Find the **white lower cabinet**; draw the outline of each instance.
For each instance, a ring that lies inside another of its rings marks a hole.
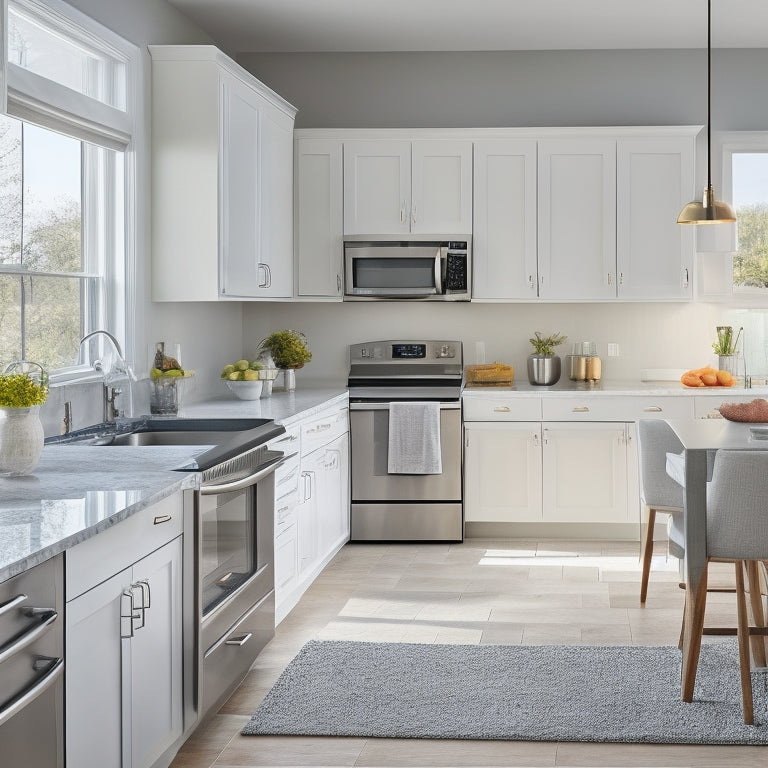
[[[464,509],[466,522],[506,522],[517,521],[534,522],[542,520],[542,473],[541,424],[537,422],[467,422],[465,426],[465,496]]]
[[[183,735],[183,712],[182,573],[181,494],[141,512],[67,552],[66,657],[66,765],[72,768],[97,765],[101,768],[142,768],[157,765],[167,752]],[[123,568],[103,579],[108,561]],[[121,553],[116,561],[107,556],[111,551]],[[167,524],[165,532],[156,530]]]
[[[272,442],[271,446],[297,455],[277,470],[276,479],[275,528],[275,620],[277,624],[288,614],[323,568],[349,539],[349,425],[348,406],[345,402],[290,426],[286,435]]]
[[[627,425],[614,423],[552,423],[543,423],[542,435],[543,497],[543,521],[548,522],[594,522],[617,523],[628,522],[627,469]]]

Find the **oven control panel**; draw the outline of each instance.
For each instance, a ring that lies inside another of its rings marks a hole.
[[[448,362],[463,365],[462,345],[461,341],[413,341],[387,340],[389,341],[369,342],[350,346],[350,364],[361,363],[371,364],[404,363],[427,365],[437,362]]]

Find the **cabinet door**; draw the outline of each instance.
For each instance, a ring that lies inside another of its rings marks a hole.
[[[628,523],[626,443],[625,423],[586,423],[546,422],[543,427],[543,520],[557,522],[593,522]]]
[[[181,582],[182,538],[178,537],[135,564],[132,573],[132,583],[146,586],[132,587],[142,614],[143,626],[136,628],[130,643],[130,686],[125,691],[124,703],[130,715],[131,728],[130,737],[131,758],[130,765],[134,768],[148,768],[181,736],[183,728],[182,691],[182,587]]]
[[[624,298],[653,300],[691,298],[695,227],[678,226],[676,219],[681,209],[694,195],[694,139],[690,137],[619,139],[617,147],[617,248],[618,296]]]
[[[130,653],[130,618],[121,619],[121,613],[129,615],[129,599],[123,596],[123,590],[131,583],[131,568],[117,574],[66,604],[66,683],[65,688],[66,730],[66,763],[69,768],[97,765],[101,768],[120,768],[123,764],[123,711],[122,707],[123,671],[122,658]]]
[[[341,140],[299,139],[296,143],[295,232],[295,257],[297,273],[297,296],[302,297],[342,297],[343,222],[343,186],[342,145]]]
[[[261,138],[259,128],[259,102],[255,93],[234,77],[223,76],[221,86],[221,114],[219,183],[221,191],[219,204],[220,234],[220,285],[222,295],[244,297],[255,296],[268,285],[267,271],[261,257],[261,241],[259,206],[260,201],[259,178],[259,142]]]
[[[542,520],[542,457],[539,422],[494,423],[490,422],[465,422],[465,491],[464,510],[466,522],[514,522]]]
[[[319,556],[324,557],[349,538],[349,492],[348,488],[349,476],[348,468],[349,460],[349,436],[345,434],[323,449],[322,472],[318,485]]]
[[[570,140],[542,140],[539,144],[538,212],[539,280],[539,297],[549,299],[597,300],[616,298],[616,140],[586,138]]]
[[[411,188],[411,143],[406,141],[358,141],[344,143],[344,234],[401,234],[410,232]]]
[[[473,299],[517,299],[536,298],[538,291],[537,253],[536,140],[508,140],[500,141],[476,142],[474,146],[474,202],[473,241]]]
[[[261,111],[261,135],[259,147],[259,156],[261,161],[259,207],[261,242],[259,252],[259,282],[254,296],[262,298],[290,298],[293,294],[293,120],[269,105],[264,105]]]
[[[413,141],[412,146],[412,186],[411,209],[411,233],[445,235],[452,234],[470,234],[472,225],[472,143],[468,141]]]

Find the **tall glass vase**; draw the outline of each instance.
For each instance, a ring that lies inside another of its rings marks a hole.
[[[26,408],[0,408],[0,475],[7,476],[25,475],[31,473],[38,464],[44,444],[44,434],[39,414],[39,405]]]

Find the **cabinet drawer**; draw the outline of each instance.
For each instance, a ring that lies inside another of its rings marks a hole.
[[[712,413],[715,417],[719,417],[719,412],[716,410],[724,403],[747,403],[763,396],[757,395],[729,395],[725,389],[720,395],[720,393],[707,396],[694,396],[694,418],[709,418]]]
[[[66,552],[65,568],[66,576],[66,599],[70,600],[122,570],[180,535],[183,530],[183,494],[176,493],[131,516],[108,529],[75,546]]]
[[[542,399],[534,397],[521,397],[513,395],[500,396],[494,397],[477,397],[465,396],[462,401],[464,421],[539,421],[542,417]]]
[[[335,440],[349,430],[349,413],[348,406],[342,408],[329,410],[319,416],[301,424],[301,455],[305,456],[317,449]]]
[[[545,399],[543,405],[543,421],[611,421],[624,422],[635,421],[640,418],[681,419],[692,418],[693,408],[690,398],[680,396],[670,397],[666,396],[654,397],[639,396],[617,397],[592,396],[586,397],[574,397]]]
[[[298,492],[295,490],[275,500],[275,534],[277,535],[280,531],[294,522],[296,518],[296,510],[299,500]]]

